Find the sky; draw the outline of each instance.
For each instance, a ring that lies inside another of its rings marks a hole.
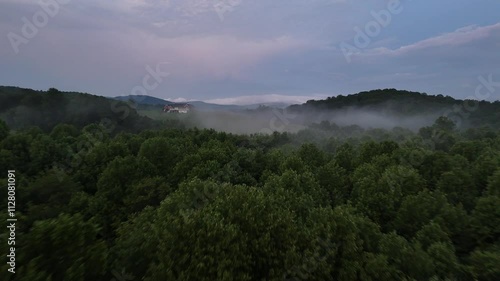
[[[500,0],[227,0],[0,0],[0,84],[44,90],[53,87],[66,91],[77,91],[106,96],[144,94],[177,101],[200,100],[225,104],[245,104],[277,101],[294,103],[381,88],[392,88],[475,99],[500,100]],[[488,91],[478,95],[478,87]]]

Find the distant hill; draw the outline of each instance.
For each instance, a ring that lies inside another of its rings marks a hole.
[[[126,102],[132,102],[136,103],[140,105],[159,106],[172,105],[177,105],[189,103],[199,110],[242,110],[245,108],[235,105],[225,105],[213,104],[200,101],[194,101],[179,103],[181,102],[174,102],[154,97],[145,95],[130,95],[126,96],[121,96],[113,98],[119,100]]]
[[[448,113],[448,117],[457,117],[462,123],[462,128],[488,126],[500,129],[500,102],[472,101],[457,100],[451,97],[390,89],[380,89],[345,96],[341,95],[321,100],[311,100],[301,105],[293,105],[286,108],[286,112],[277,116],[273,108],[286,106],[279,103],[247,105],[220,105],[197,101],[188,102],[199,112],[234,112],[255,122],[255,117],[264,118],[265,125],[274,120],[299,125],[308,125],[325,121],[335,122],[340,125],[363,124],[367,127],[387,127],[402,126],[406,128],[418,128],[433,122],[438,116]],[[184,127],[180,120],[163,120],[159,118],[152,119],[142,115],[153,116],[151,113],[161,114],[164,105],[174,103],[150,96],[130,96],[110,98],[83,93],[63,92],[53,89],[46,91],[38,91],[16,87],[0,87],[0,119],[4,120],[10,128],[17,129],[36,126],[47,132],[62,122],[80,127],[105,120],[115,124],[116,131],[137,131],[168,126]],[[223,122],[233,123],[230,118],[222,118]],[[202,118],[200,122],[207,121]],[[149,115],[143,113],[148,111]]]
[[[121,131],[136,132],[145,129],[159,128],[162,124],[149,118],[139,115],[134,107],[122,101],[116,101],[105,97],[82,93],[68,92],[62,92],[55,89],[50,89],[47,91],[37,91],[30,89],[15,87],[8,87],[0,86],[0,118],[4,120],[11,129],[18,129],[36,126],[45,131],[49,131],[59,124],[64,123],[73,125],[80,128],[93,123],[99,123],[103,122],[110,123],[113,127],[113,133],[117,133]]]
[[[449,96],[437,95],[430,95],[423,93],[392,89],[379,89],[345,96],[340,95],[322,100],[311,100],[301,105],[293,105],[287,108],[290,112],[300,114],[318,115],[319,112],[334,112],[341,113],[351,111],[376,113],[383,115],[394,117],[429,116],[434,117],[444,114],[452,119],[461,120],[467,126],[489,126],[500,128],[500,102],[474,101],[471,100],[467,101],[456,99]]]
[[[150,96],[144,95],[129,95],[127,96],[122,96],[114,97],[114,99],[115,99],[127,102],[132,101],[139,104],[152,105],[165,105],[167,101],[166,101],[162,99]]]
[[[144,95],[129,95],[127,96],[120,96],[113,98],[125,102],[129,102],[131,101],[140,105],[150,105],[154,106],[175,105],[188,103],[194,106],[197,110],[212,111],[216,110],[219,111],[238,111],[258,109],[260,107],[265,106],[275,108],[285,108],[291,104],[275,102],[271,103],[261,103],[246,105],[225,105],[209,103],[201,101],[178,102],[174,102],[150,96]]]
[[[408,114],[421,113],[422,106],[430,106],[427,110],[437,109],[456,104],[462,103],[463,101],[455,99],[449,96],[436,95],[436,96],[423,93],[392,89],[379,89],[377,90],[367,91],[345,96],[340,95],[322,100],[311,100],[302,105],[295,105],[290,108],[298,110],[309,108],[324,109],[339,109],[349,107],[369,108],[376,109],[381,109]]]

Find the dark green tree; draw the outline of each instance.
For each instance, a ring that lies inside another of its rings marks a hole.
[[[1,141],[6,138],[9,134],[10,129],[4,120],[0,119],[0,141]]]
[[[30,232],[23,237],[23,245],[20,251],[21,255],[19,264],[21,265],[17,274],[20,278],[19,280],[28,281],[33,276],[45,276],[54,281],[61,280],[73,280],[77,281],[92,280],[101,280],[106,274],[106,265],[108,257],[108,250],[106,244],[98,238],[99,229],[96,225],[88,221],[84,221],[80,215],[71,215],[62,214],[55,218],[36,222]]]

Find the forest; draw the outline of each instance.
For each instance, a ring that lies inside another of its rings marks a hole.
[[[40,281],[231,280],[340,280],[392,280],[397,281],[440,280],[500,281],[500,103],[482,102],[459,123],[451,116],[438,116],[440,112],[465,102],[448,97],[427,95],[389,89],[329,98],[290,107],[292,113],[308,112],[299,131],[238,134],[184,124],[183,120],[169,119],[156,120],[141,115],[135,105],[87,94],[59,92],[56,88],[41,92],[20,88],[0,87],[0,182],[6,187],[9,170],[16,170],[16,274],[9,273],[5,257],[9,252],[7,228],[1,232],[0,249],[4,259],[0,266],[0,280]],[[331,120],[310,119],[315,110],[337,111],[353,106],[397,115],[436,114],[431,122],[416,129],[397,126],[390,128],[364,126],[360,124],[338,124]],[[0,198],[0,218],[8,220],[6,188]]]

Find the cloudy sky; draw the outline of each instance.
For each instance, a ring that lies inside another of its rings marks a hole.
[[[473,97],[481,76],[500,82],[500,0],[216,0],[57,0],[20,0],[0,0],[0,84],[40,89],[56,88],[108,96],[146,94],[168,99],[206,100],[221,103],[245,103],[275,101],[303,102],[307,100],[380,88],[394,88],[448,95],[459,98]],[[500,100],[500,86],[488,99]]]

